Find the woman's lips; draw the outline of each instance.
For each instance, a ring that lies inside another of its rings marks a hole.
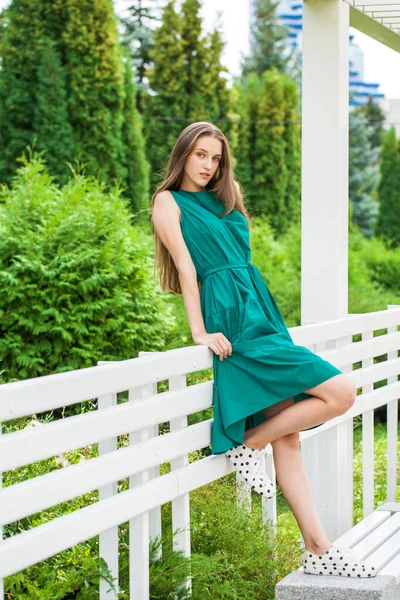
[[[208,174],[200,173],[200,174],[203,178],[207,179],[211,176]]]

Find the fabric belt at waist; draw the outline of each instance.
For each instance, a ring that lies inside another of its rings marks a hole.
[[[202,282],[209,275],[213,273],[217,272],[221,270],[233,268],[249,268],[253,265],[251,263],[247,263],[241,262],[243,263],[228,263],[214,267],[205,271],[200,279]]]

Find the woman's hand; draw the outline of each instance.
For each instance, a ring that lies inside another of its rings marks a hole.
[[[223,333],[219,332],[215,333],[208,333],[207,332],[192,336],[195,344],[204,345],[208,346],[211,349],[220,357],[220,361],[226,358],[232,354],[232,346],[229,340],[225,337]]]

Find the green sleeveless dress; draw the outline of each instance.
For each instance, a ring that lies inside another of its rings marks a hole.
[[[305,347],[294,344],[277,305],[258,268],[251,263],[250,234],[246,218],[237,209],[220,219],[224,207],[211,191],[194,192],[183,190],[170,190],[181,211],[181,230],[196,269],[198,281],[202,284],[200,295],[201,309],[207,333],[222,332],[232,344],[232,354],[222,361],[213,351],[213,398],[214,418],[212,424],[211,448],[213,454],[220,454],[243,443],[245,430],[252,428],[265,420],[262,409],[293,396],[296,402],[311,397],[305,391],[342,372],[334,366]]]

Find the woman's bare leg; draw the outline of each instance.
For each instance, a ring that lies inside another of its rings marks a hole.
[[[331,544],[320,522],[311,490],[307,473],[300,450],[299,433],[294,432],[277,439],[272,443],[275,470],[281,492],[288,503],[295,517],[303,537],[305,548],[311,552],[318,554],[327,551]],[[294,398],[290,398],[264,410],[266,418],[270,418],[279,412],[287,410],[294,402]]]
[[[349,377],[344,374],[338,374],[317,386],[305,391],[313,396],[291,404],[259,425],[246,431],[244,437],[245,444],[253,448],[264,448],[268,444],[290,433],[297,432],[322,423],[347,411],[355,401],[357,390]],[[283,401],[276,404],[281,406]],[[269,406],[264,412],[268,410]]]

